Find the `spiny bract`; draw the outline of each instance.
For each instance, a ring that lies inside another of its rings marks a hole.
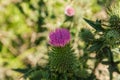
[[[117,45],[118,42],[119,44],[120,36],[119,32],[118,32],[115,30],[112,30],[108,31],[105,35],[106,43],[110,44],[109,45],[109,46],[113,46]]]
[[[120,29],[120,20],[119,16],[115,15],[111,15],[109,21],[109,26],[112,28],[118,30],[116,29]]]
[[[66,45],[65,47],[53,47],[49,55],[49,61],[51,70],[61,73],[71,72],[75,72],[74,71],[77,67],[78,64],[77,61],[75,54],[73,52],[72,47],[71,49],[70,45]]]

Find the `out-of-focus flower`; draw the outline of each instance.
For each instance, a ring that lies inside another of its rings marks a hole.
[[[75,15],[75,11],[73,7],[69,6],[67,6],[65,10],[65,14],[70,17],[74,16]]]
[[[59,28],[54,31],[50,33],[49,38],[50,38],[49,42],[52,46],[59,47],[63,47],[67,44],[69,43],[70,39],[70,33],[67,29],[61,28]]]

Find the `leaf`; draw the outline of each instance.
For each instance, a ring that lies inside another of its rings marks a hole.
[[[30,76],[32,72],[33,72],[38,68],[36,67],[32,67],[34,68],[29,68],[21,69],[17,68],[19,69],[11,69],[13,70],[24,74],[24,75],[20,77],[24,77],[25,79]]]
[[[99,41],[95,43],[88,49],[90,52],[95,52],[93,51],[98,52],[100,51],[102,46],[103,46],[103,43],[100,41]]]
[[[96,20],[96,22],[89,20],[85,18],[83,19],[92,27],[97,31],[99,32],[104,31],[104,30],[101,25],[101,20]]]
[[[24,74],[24,75],[20,77],[24,77],[26,79],[28,77],[30,76],[28,75],[31,75],[31,72],[34,71],[27,68],[25,69],[11,69],[13,70]]]
[[[14,71],[20,72],[21,73],[25,73],[29,71],[31,69],[26,68],[28,69],[23,69],[17,68],[19,69],[11,69]]]

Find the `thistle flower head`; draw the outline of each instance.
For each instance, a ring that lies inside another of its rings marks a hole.
[[[56,29],[55,31],[51,32],[49,36],[50,40],[49,42],[52,46],[59,47],[63,47],[67,44],[69,43],[70,39],[70,33],[67,29],[61,28]]]
[[[116,29],[120,29],[120,17],[117,15],[111,15],[109,19],[109,23],[111,28]]]
[[[120,35],[118,31],[114,30],[109,30],[111,31],[108,31],[105,35],[106,42],[111,46],[117,45],[118,42],[119,44],[120,36]]]
[[[65,14],[70,17],[74,16],[75,15],[75,11],[73,7],[69,6],[67,6],[65,10]]]
[[[109,21],[109,26],[113,29],[115,29],[119,31],[120,33],[120,30],[117,29],[120,29],[120,3],[117,3],[119,4],[112,6],[109,10],[108,8],[109,19],[108,23]]]

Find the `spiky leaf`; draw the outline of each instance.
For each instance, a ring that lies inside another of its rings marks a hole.
[[[99,32],[104,31],[104,30],[101,25],[101,20],[96,20],[96,22],[89,20],[85,18],[83,19],[92,27],[97,31]]]

